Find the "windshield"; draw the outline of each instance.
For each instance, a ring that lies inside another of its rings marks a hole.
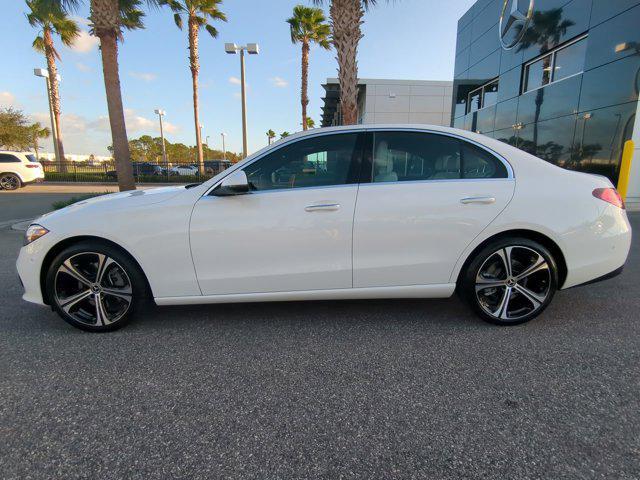
[[[38,161],[34,154],[26,154],[25,156],[29,161],[34,163],[38,163]]]

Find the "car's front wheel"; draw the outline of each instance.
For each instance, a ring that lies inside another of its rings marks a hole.
[[[12,173],[4,173],[0,175],[0,189],[9,190],[15,190],[19,189],[22,185],[20,178],[16,175]]]
[[[512,237],[501,239],[486,245],[469,264],[462,279],[462,294],[480,317],[489,322],[501,325],[514,325],[524,323],[538,316],[550,303],[558,287],[558,273],[557,264],[552,254],[543,245],[529,239]]]
[[[48,297],[54,309],[65,321],[78,328],[94,332],[110,331],[120,328],[128,323],[136,310],[147,297],[146,281],[138,266],[126,255],[116,248],[97,242],[82,242],[69,247],[60,253],[52,262],[46,277],[46,288]]]

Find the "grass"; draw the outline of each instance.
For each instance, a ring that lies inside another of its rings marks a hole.
[[[58,210],[66,207],[75,203],[95,197],[111,193],[106,191],[102,193],[96,192],[72,197],[66,200],[57,201],[52,204],[53,210]]]

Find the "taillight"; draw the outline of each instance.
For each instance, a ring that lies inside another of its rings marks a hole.
[[[615,188],[598,188],[593,190],[592,194],[595,197],[611,204],[622,209],[625,209],[624,201],[620,195]]]
[[[31,164],[26,164],[25,166],[28,168],[37,168],[41,167],[39,165]]]

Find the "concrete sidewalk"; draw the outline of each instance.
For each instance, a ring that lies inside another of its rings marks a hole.
[[[118,192],[118,185],[114,183],[98,183],[46,182],[44,183],[34,184],[28,185],[23,188],[13,191],[1,191],[1,195],[31,194],[36,193],[53,193],[57,194],[76,193],[93,193]],[[153,184],[139,184],[136,188],[140,190],[168,186],[184,185],[184,183],[155,183]]]

